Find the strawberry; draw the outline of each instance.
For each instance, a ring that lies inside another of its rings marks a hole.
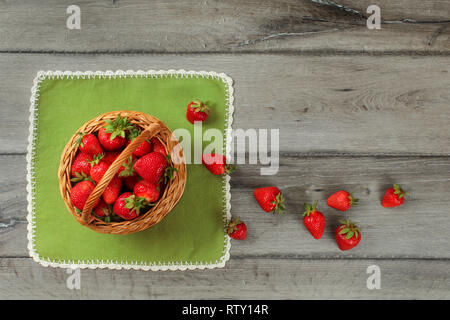
[[[119,114],[115,120],[106,120],[106,126],[100,129],[98,133],[98,137],[101,144],[106,150],[111,151],[116,150],[120,148],[125,144],[126,140],[126,136],[125,132],[133,128],[134,127],[126,117],[122,118]]]
[[[158,152],[164,155],[165,156],[167,156],[167,152],[165,147],[160,140],[155,137],[154,136],[151,140],[151,142],[153,146],[153,150],[154,152]]]
[[[254,190],[254,196],[257,201],[261,207],[264,211],[268,212],[272,211],[274,213],[279,212],[277,213],[282,214],[285,209],[284,198],[280,190],[276,187],[271,186],[269,187],[258,188]]]
[[[106,152],[102,160],[107,163],[112,164],[115,160],[121,153],[120,151],[113,151],[109,152]]]
[[[100,163],[96,164],[94,164],[91,170],[91,177],[95,182],[99,183],[102,178],[110,166],[111,165],[107,163],[102,161]]]
[[[142,198],[138,198],[130,192],[125,192],[119,196],[114,204],[113,210],[115,214],[121,217],[126,220],[130,220],[136,218],[140,213],[140,209],[146,205],[146,200]]]
[[[137,183],[141,180],[141,177],[137,175],[133,175],[135,176],[125,177],[123,177],[122,180],[125,185],[128,189],[132,191]]]
[[[245,240],[247,236],[247,228],[245,223],[241,221],[240,222],[240,217],[238,217],[228,223],[227,231],[228,235],[232,238],[238,240]]]
[[[75,177],[78,175],[76,173],[82,174],[83,173],[87,176],[91,175],[90,174],[91,168],[90,160],[91,162],[93,160],[93,156],[90,154],[83,152],[79,152],[76,156],[72,164],[71,169],[71,175]]]
[[[70,198],[72,203],[77,209],[82,210],[83,210],[85,204],[90,194],[91,194],[95,187],[95,185],[90,181],[85,180],[78,183],[73,187],[70,194]],[[97,205],[98,201],[97,202],[95,205]]]
[[[134,165],[136,161],[136,157],[133,153],[133,155],[128,157],[128,158],[124,163],[119,169],[118,172],[118,176],[121,177],[127,177],[134,176],[136,175],[134,167]]]
[[[198,100],[197,100],[190,102],[187,107],[187,111],[186,114],[187,120],[193,124],[197,121],[202,122],[206,120],[209,116],[210,112],[210,108],[204,103]]]
[[[103,153],[103,150],[97,138],[94,134],[78,133],[80,136],[75,145],[78,149],[79,148],[80,152],[84,152],[94,156]]]
[[[333,194],[328,198],[327,202],[328,206],[341,211],[347,211],[351,206],[359,204],[358,203],[359,199],[353,198],[353,196],[349,193],[346,191],[342,190]]]
[[[361,239],[361,232],[359,228],[353,223],[348,219],[346,220],[342,220],[338,221],[341,223],[337,228],[335,234],[337,244],[340,250],[349,250],[358,245]]]
[[[111,216],[111,210],[108,204],[106,204],[102,198],[94,209],[94,214],[99,217]]]
[[[326,223],[324,215],[316,209],[317,205],[317,201],[315,201],[313,205],[306,203],[304,204],[303,223],[307,229],[315,239],[319,239],[322,237],[325,227],[325,223]]]
[[[166,168],[167,168],[167,161],[165,157],[161,153],[155,152],[151,152],[146,155],[140,158],[135,162],[134,167],[136,171],[143,179],[155,184],[162,178]]]
[[[215,175],[231,174],[236,168],[236,167],[232,165],[226,164],[226,157],[222,155],[216,154],[203,154],[202,158],[202,162],[205,167],[212,173]]]
[[[392,207],[396,207],[402,205],[404,202],[404,197],[409,193],[405,192],[401,189],[399,185],[395,184],[394,183],[393,188],[391,188],[387,189],[384,196],[382,200],[382,206],[387,208]]]
[[[160,188],[159,184],[154,184],[149,182],[145,180],[142,180],[135,185],[133,191],[136,196],[136,197],[140,197],[144,198],[149,202],[153,202],[157,201],[160,195]]]
[[[122,183],[122,181],[116,174],[111,181],[105,189],[102,195],[104,201],[108,204],[113,204],[116,200],[119,195],[121,189]]]
[[[152,145],[150,141],[144,141],[137,147],[133,153],[133,155],[137,157],[141,157],[149,153],[152,149]],[[133,128],[129,130],[127,138],[129,139],[126,145],[128,146],[131,142],[133,140],[140,135],[141,131],[140,129],[135,126]]]

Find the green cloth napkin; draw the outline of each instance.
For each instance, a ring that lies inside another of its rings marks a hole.
[[[71,136],[86,122],[104,112],[120,110],[131,110],[145,112],[162,120],[170,129],[185,128],[194,136],[194,126],[186,120],[186,105],[195,98],[211,103],[214,113],[203,125],[203,131],[214,127],[225,133],[231,124],[232,102],[232,80],[224,74],[178,71],[137,73],[117,71],[101,73],[40,72],[35,80],[32,96],[30,142],[28,158],[29,224],[29,254],[41,264],[59,267],[88,267],[129,268],[149,270],[184,269],[223,267],[229,256],[230,241],[224,229],[229,215],[229,177],[213,176],[202,164],[188,164],[186,186],[182,198],[173,210],[158,224],[144,231],[129,235],[117,235],[101,234],[79,224],[67,210],[60,194],[57,174],[62,151]],[[226,153],[226,144],[225,140],[222,149],[215,152]]]

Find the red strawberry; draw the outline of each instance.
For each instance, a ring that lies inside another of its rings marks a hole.
[[[109,205],[102,199],[101,199],[97,206],[95,206],[94,210],[94,214],[99,217],[101,217],[110,216],[111,214]]]
[[[164,155],[165,156],[167,156],[167,152],[165,147],[160,140],[155,137],[154,136],[151,140],[151,142],[153,146],[153,150],[154,152],[158,152]]]
[[[152,148],[152,143],[149,141],[144,141],[137,147],[133,153],[133,155],[137,157],[141,157],[151,152]],[[127,138],[129,139],[127,142],[127,146],[130,144],[132,140],[133,140],[140,135],[141,131],[140,129],[135,126],[134,127],[134,128],[129,130]]]
[[[131,191],[133,190],[135,186],[141,179],[141,177],[137,175],[134,176],[126,177],[121,178],[126,187]]]
[[[112,151],[110,152],[106,152],[105,155],[102,160],[107,163],[112,164],[115,160],[121,153],[121,151]]]
[[[285,209],[284,198],[280,190],[276,187],[271,186],[269,187],[258,188],[254,190],[254,196],[257,201],[261,207],[264,211],[268,212],[272,211],[274,213],[279,212],[277,213],[282,214]]]
[[[121,189],[122,183],[122,181],[116,174],[111,181],[105,189],[102,195],[102,196],[104,200],[107,204],[113,204],[116,200],[119,195]]]
[[[101,144],[105,149],[109,151],[116,150],[120,148],[125,144],[126,140],[126,131],[131,129],[135,127],[128,119],[127,117],[122,118],[119,114],[115,120],[106,120],[106,126],[100,129],[98,133],[99,140]]]
[[[76,155],[76,156],[72,164],[71,169],[71,175],[75,177],[78,175],[76,173],[82,174],[83,173],[88,176],[90,175],[91,167],[90,161],[94,160],[93,159],[93,156],[87,153],[81,152]]]
[[[204,154],[202,157],[202,162],[205,167],[212,173],[216,175],[229,174],[231,174],[236,168],[236,167],[232,165],[226,164],[226,157],[222,155],[216,154]]]
[[[338,247],[342,250],[349,250],[358,245],[361,239],[361,232],[359,228],[353,223],[348,219],[346,220],[342,220],[338,221],[341,223],[337,228],[335,234],[336,240]]]
[[[228,225],[227,232],[230,237],[237,240],[245,240],[247,236],[247,228],[245,223],[241,221],[240,222],[240,217],[237,217],[237,218],[231,221]]]
[[[90,181],[85,180],[78,183],[73,187],[71,191],[70,198],[72,203],[77,209],[82,210],[83,210],[85,204],[89,196],[95,188],[94,184]]]
[[[136,197],[140,197],[144,198],[149,202],[153,202],[157,201],[160,195],[160,188],[159,184],[154,184],[149,182],[145,180],[142,180],[135,185],[133,191],[136,196]]]
[[[93,166],[91,170],[91,176],[94,181],[98,183],[99,183],[102,178],[110,166],[111,165],[103,161],[101,161],[101,162],[97,164],[93,164]]]
[[[78,147],[80,151],[81,152],[85,152],[90,154],[94,156],[103,153],[103,150],[97,138],[94,134],[78,133],[80,136],[76,143],[76,147]]]
[[[150,152],[150,153],[138,159],[134,165],[134,168],[139,175],[145,180],[152,183],[157,184],[158,182],[163,176],[167,167],[167,160],[161,153],[155,152]]]
[[[145,206],[145,199],[141,198],[138,198],[130,192],[125,192],[117,198],[116,202],[115,202],[113,207],[114,213],[126,220],[130,220],[136,218],[140,213],[140,209]]]
[[[317,200],[312,206],[306,203],[304,204],[303,223],[307,229],[315,239],[319,239],[322,237],[325,227],[326,220],[323,214],[316,209],[317,205]]]
[[[210,112],[210,108],[202,102],[197,100],[196,101],[190,102],[187,107],[186,118],[187,116],[188,121],[194,124],[195,121],[199,121],[202,122],[206,120],[209,116]]]
[[[120,149],[125,143],[126,139],[120,136],[116,136],[115,138],[111,139],[112,134],[111,133],[107,133],[105,128],[101,128],[98,133],[99,139],[100,142],[105,149],[109,151]]]
[[[409,193],[405,192],[401,189],[399,185],[395,184],[394,183],[393,188],[391,188],[387,189],[384,196],[382,200],[382,206],[387,208],[392,207],[396,207],[402,205],[404,202],[404,197]]]
[[[134,165],[136,161],[136,156],[133,155],[128,157],[128,158],[124,163],[119,169],[118,172],[118,176],[121,177],[127,177],[134,176],[136,175],[134,167]]]
[[[342,190],[333,194],[329,197],[327,202],[328,206],[341,211],[347,211],[351,206],[359,204],[358,203],[359,199],[353,198],[353,196],[349,193],[346,191]]]

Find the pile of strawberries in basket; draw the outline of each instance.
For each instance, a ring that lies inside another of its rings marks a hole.
[[[104,191],[101,197],[95,205],[93,210],[93,214],[106,222],[135,219],[141,211],[155,204],[161,196],[169,179],[172,179],[175,168],[170,165],[170,157],[161,141],[155,137],[150,140],[144,141],[122,165]],[[140,134],[141,129],[126,118],[119,115],[115,120],[107,120],[106,125],[95,133],[81,133],[76,145],[78,149],[71,168],[72,182],[73,186],[70,196],[71,201],[77,210],[82,211],[87,199],[110,166],[128,144]]]

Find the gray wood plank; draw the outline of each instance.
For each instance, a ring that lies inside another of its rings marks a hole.
[[[49,51],[90,52],[94,51],[199,52],[224,52],[247,51],[260,52],[285,50],[306,51],[393,51],[450,52],[448,23],[450,18],[450,9],[446,2],[435,0],[392,1],[386,0],[376,2],[381,6],[383,23],[382,30],[367,30],[366,25],[366,7],[373,2],[352,0],[342,1],[313,0],[255,1],[228,1],[224,2],[185,0],[176,2],[136,0],[104,1],[86,0],[77,2],[81,9],[81,30],[69,30],[66,26],[66,9],[73,1],[52,0],[43,5],[34,1],[0,2],[0,51]],[[336,3],[343,3],[344,8]]]
[[[450,186],[450,163],[448,157],[424,158],[388,158],[366,157],[362,158],[334,157],[308,158],[282,157],[280,170],[276,176],[259,176],[259,166],[243,165],[232,176],[232,215],[241,217],[248,224],[248,239],[244,241],[233,241],[231,252],[232,257],[321,258],[450,258],[450,232],[448,193]],[[2,180],[0,196],[0,222],[3,226],[0,230],[0,257],[27,257],[26,240],[25,165],[24,156],[0,156],[0,176]],[[338,221],[346,215],[326,206],[328,196],[341,189],[346,189],[360,199],[360,205],[348,211],[347,217],[359,222],[364,237],[359,246],[349,252],[342,252],[335,246],[334,231]],[[282,190],[286,198],[287,213],[281,217],[261,211],[252,194],[255,187],[275,185]],[[327,225],[323,238],[319,241],[312,238],[302,224],[301,215],[304,202],[311,202],[319,199],[319,207],[327,218]],[[393,209],[385,209],[379,204],[385,189],[394,183],[400,183],[410,193],[405,206]]]
[[[0,299],[162,299],[450,299],[450,262],[431,260],[320,260],[298,259],[231,259],[224,269],[184,271],[149,272],[116,270],[80,270],[80,290],[70,290],[65,286],[69,275],[65,269],[44,268],[29,259],[9,258],[1,258],[0,263]],[[381,289],[368,290],[366,283],[368,278],[367,267],[371,265],[379,266],[381,273]]]
[[[210,70],[228,73],[235,81],[235,105],[234,128],[250,129],[271,128],[280,129],[280,151],[285,152],[314,153],[395,154],[430,154],[435,155],[450,154],[450,129],[448,125],[450,118],[450,90],[449,57],[373,56],[348,56],[256,55],[250,54],[228,55],[91,55],[2,54],[0,62],[0,103],[3,117],[9,121],[1,121],[0,153],[25,153],[27,143],[30,88],[38,70],[70,70],[165,69]]]

